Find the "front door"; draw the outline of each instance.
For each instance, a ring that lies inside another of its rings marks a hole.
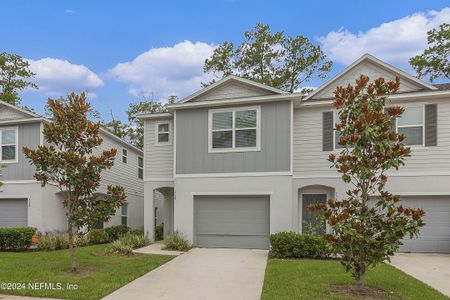
[[[326,194],[302,194],[302,233],[306,233],[320,235],[324,235],[326,231],[326,225],[325,220],[321,221],[317,218],[318,212],[313,212],[308,209],[309,206],[314,203],[319,203],[326,204],[327,196]]]

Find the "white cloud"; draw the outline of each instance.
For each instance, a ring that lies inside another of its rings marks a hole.
[[[427,13],[418,13],[399,19],[390,22],[384,23],[365,32],[352,33],[344,28],[328,33],[326,36],[318,38],[325,52],[333,61],[346,65],[350,64],[364,54],[369,53],[381,59],[401,67],[408,67],[408,59],[420,53],[427,47],[427,33],[430,29],[438,27],[439,23],[450,23],[450,8],[445,8],[440,11],[430,11]]]
[[[71,9],[66,9],[65,12],[67,14],[74,14],[77,12]]]
[[[129,93],[135,96],[143,95],[148,97],[165,98],[171,95],[176,95],[182,98],[201,88],[201,82],[208,82],[212,77],[203,73],[203,65],[206,58],[210,57],[214,49],[214,45],[201,42],[193,43],[187,40],[170,47],[154,48],[137,56],[135,59],[129,62],[120,63],[108,71],[108,75],[118,81],[125,83],[129,85]]]
[[[98,75],[93,72],[83,65],[73,64],[66,60],[46,57],[38,60],[28,60],[30,64],[30,70],[36,74],[32,79],[38,86],[40,90],[36,90],[49,96],[56,96],[65,95],[70,92],[90,91],[103,85],[103,82]]]

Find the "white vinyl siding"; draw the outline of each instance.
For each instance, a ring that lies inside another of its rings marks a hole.
[[[170,124],[170,136],[173,136],[173,125],[172,120],[157,121],[153,120],[145,120],[144,124],[145,128],[144,132],[145,136],[144,157],[145,164],[144,171],[144,178],[147,180],[166,178],[173,178],[173,144],[168,144],[156,145],[157,131],[157,124],[164,123]]]
[[[330,168],[330,164],[327,160],[329,152],[319,150],[322,149],[322,112],[332,110],[331,106],[330,107],[314,108],[302,108],[294,110],[294,138],[293,142],[294,150],[293,167],[295,176],[326,175],[337,175],[336,171]],[[424,172],[428,173],[439,172],[448,172],[450,169],[450,117],[450,101],[446,100],[435,100],[427,102],[428,104],[436,103],[438,107],[437,112],[437,134],[438,146],[432,147],[412,147],[412,156],[406,159],[406,166],[401,168],[399,172]],[[403,106],[425,104],[423,103],[402,103]]]

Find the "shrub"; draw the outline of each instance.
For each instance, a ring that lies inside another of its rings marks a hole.
[[[108,241],[110,242],[114,241],[118,239],[122,236],[129,232],[130,228],[123,224],[119,225],[117,225],[105,228],[104,230],[105,230],[108,237]]]
[[[156,225],[155,230],[155,241],[158,241],[163,240],[164,225],[163,223],[159,225]]]
[[[175,233],[166,237],[164,250],[189,251],[192,247],[190,244],[179,232],[175,232]]]
[[[37,245],[38,249],[43,250],[49,251],[54,250],[67,249],[69,246],[68,237],[68,233],[63,232],[54,231],[56,232],[51,232],[38,235],[38,241]],[[78,235],[74,235],[74,245],[77,247],[86,246],[90,242],[84,236]]]
[[[106,254],[132,255],[132,250],[138,248],[143,247],[149,244],[149,239],[143,235],[137,234],[127,233],[117,240],[111,243],[111,244],[106,250]]]
[[[331,248],[327,241],[323,237],[307,234],[303,234],[292,232],[281,232],[270,235],[270,256],[276,258],[325,258],[331,256]]]
[[[112,242],[109,247],[105,250],[107,254],[129,255],[132,255],[133,253],[133,248],[128,245],[126,245],[123,241],[119,240],[115,240],[117,241]]]
[[[109,241],[109,237],[105,229],[91,229],[88,234],[87,236],[90,244],[99,244],[106,243]]]
[[[32,239],[36,232],[36,228],[28,227],[21,228],[0,228],[0,250],[24,250],[29,248],[32,243]]]
[[[58,250],[65,249],[69,248],[69,235],[65,232],[60,232],[56,231],[54,232],[47,232],[44,234],[39,234],[38,239],[37,247],[41,250]],[[73,240],[74,238],[74,245],[77,247],[81,247],[90,244],[87,238],[81,235],[74,235]]]
[[[132,234],[137,235],[142,235],[143,237],[144,233],[144,227],[142,226],[140,227],[135,229],[131,229],[129,232]]]

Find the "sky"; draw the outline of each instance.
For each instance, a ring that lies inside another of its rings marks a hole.
[[[258,21],[270,25],[272,31],[283,31],[288,35],[304,35],[317,44],[334,63],[332,71],[326,79],[315,79],[303,85],[316,88],[365,53],[369,53],[414,75],[408,63],[409,58],[422,52],[426,47],[426,32],[442,23],[450,23],[450,1],[420,0],[336,1],[264,1],[242,0],[180,1],[118,1],[16,0],[5,2],[2,6],[0,51],[19,54],[30,62],[30,69],[37,74],[32,80],[39,85],[39,90],[26,90],[21,93],[22,103],[42,114],[47,98],[63,96],[72,91],[87,91],[92,105],[108,121],[111,111],[117,119],[126,120],[126,110],[129,104],[145,98],[164,101],[169,95],[177,95],[180,99],[200,89],[200,83],[209,81],[211,75],[202,73],[203,61],[211,55],[215,47],[225,41],[231,41],[238,44],[242,41],[244,32],[254,27]]]

